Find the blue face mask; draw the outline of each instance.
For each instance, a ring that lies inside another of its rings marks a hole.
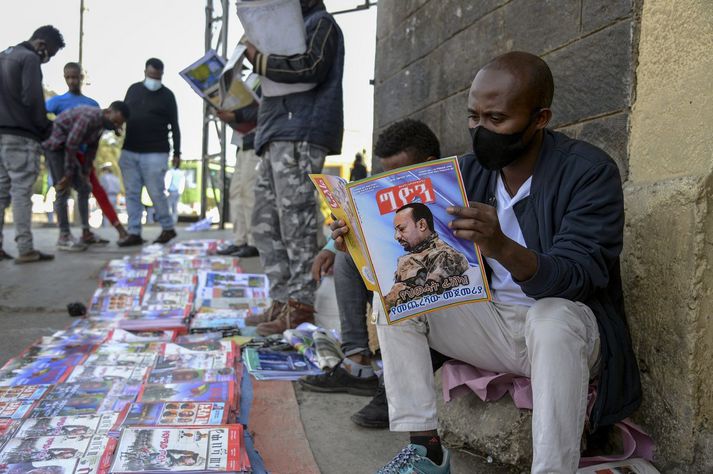
[[[155,91],[159,90],[162,86],[162,83],[160,79],[155,79],[147,77],[146,77],[144,81],[144,85],[147,89],[151,91]]]

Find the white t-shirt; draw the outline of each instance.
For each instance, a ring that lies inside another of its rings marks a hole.
[[[526,248],[525,240],[513,209],[516,203],[529,196],[531,185],[531,177],[521,186],[515,196],[511,198],[506,188],[500,175],[497,181],[496,200],[497,214],[502,232],[509,238]],[[530,306],[536,301],[525,295],[520,286],[514,282],[509,271],[494,259],[485,257],[492,270],[491,281],[491,289],[494,301],[502,303]]]

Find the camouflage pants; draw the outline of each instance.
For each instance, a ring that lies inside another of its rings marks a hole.
[[[17,248],[20,254],[25,254],[33,250],[33,238],[31,230],[33,186],[39,173],[41,148],[38,141],[20,136],[0,134],[0,248],[2,248],[3,240],[2,236],[4,224],[4,216],[6,208],[12,203]]]
[[[324,150],[306,142],[288,142],[276,141],[268,144],[260,162],[255,189],[255,205],[252,216],[252,231],[256,246],[260,253],[261,262],[270,281],[271,298],[284,303],[290,298],[312,306],[317,283],[311,278],[310,270],[312,262],[318,250],[318,221],[315,190],[307,174],[321,172],[326,154]]]

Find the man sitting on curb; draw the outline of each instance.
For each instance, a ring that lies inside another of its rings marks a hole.
[[[318,282],[333,265],[335,289],[340,319],[342,342],[342,351],[347,357],[330,372],[322,375],[304,377],[299,381],[303,389],[318,392],[345,392],[357,395],[373,396],[372,400],[351,418],[355,424],[369,428],[388,428],[388,408],[384,388],[374,373],[368,335],[366,317],[367,302],[372,301],[372,293],[367,289],[351,256],[345,252],[336,252],[329,244],[316,256],[312,269],[313,278]],[[383,169],[387,171],[440,158],[440,143],[428,126],[419,121],[407,119],[395,123],[382,132],[376,142],[374,153],[380,159]]]
[[[438,438],[435,388],[428,347],[481,369],[531,377],[533,396],[533,473],[574,473],[578,466],[587,405],[587,386],[598,375],[598,394],[589,419],[592,430],[628,417],[640,404],[640,381],[623,308],[619,261],[623,238],[624,209],[621,182],[617,166],[603,150],[546,128],[552,115],[553,79],[548,65],[537,56],[514,51],[494,59],[477,73],[468,96],[469,125],[475,154],[463,157],[460,164],[471,207],[448,209],[455,219],[449,224],[455,236],[476,242],[485,258],[494,301],[457,306],[388,327],[381,311],[378,332],[383,359],[391,431],[410,431],[411,443],[379,472],[420,473],[450,473],[450,456]],[[336,246],[343,247],[343,236],[348,230],[342,221],[333,225]]]

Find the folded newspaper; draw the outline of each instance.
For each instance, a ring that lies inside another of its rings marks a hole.
[[[469,206],[456,158],[452,157],[398,169],[350,183],[339,177],[328,175],[309,175],[336,219],[345,221],[350,230],[346,237],[346,245],[368,288],[378,292],[389,324],[394,323],[459,304],[490,301],[490,294],[480,252],[473,242],[456,238],[447,225],[454,219],[445,210],[451,206]]]
[[[304,53],[307,49],[304,23],[299,2],[292,0],[236,0],[237,14],[249,41],[261,52],[265,54],[292,55]],[[267,97],[280,96],[306,91],[315,87],[316,83],[278,83],[264,77],[261,79],[263,95]]]

